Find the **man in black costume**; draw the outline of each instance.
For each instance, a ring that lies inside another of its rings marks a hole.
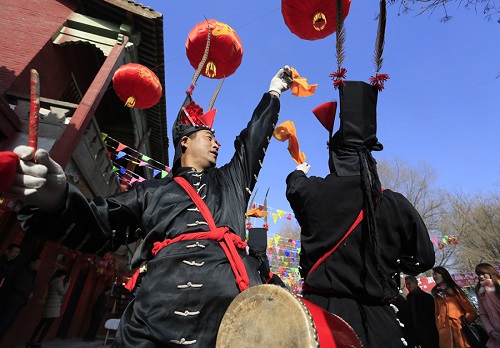
[[[376,105],[378,92],[376,87],[363,82],[345,81],[340,87],[340,128],[329,141],[329,162],[330,174],[323,178],[306,176],[310,167],[307,163],[299,165],[287,178],[287,198],[301,227],[301,249],[300,258],[301,274],[304,279],[303,293],[304,298],[341,317],[351,325],[365,347],[404,347],[406,343],[394,311],[390,305],[390,300],[398,295],[400,281],[399,272],[416,275],[431,268],[435,260],[433,247],[422,219],[410,202],[402,195],[387,189],[383,190],[379,181],[376,163],[370,151],[383,149],[376,136]]]
[[[77,226],[65,239],[66,246],[73,247],[85,241],[80,251],[95,252],[108,243],[111,251],[140,238],[144,239],[132,260],[132,266],[137,267],[147,260],[147,270],[136,296],[125,311],[113,345],[119,347],[175,347],[183,344],[192,347],[213,347],[222,315],[236,295],[250,286],[262,283],[257,269],[249,260],[245,247],[245,212],[252,191],[255,185],[269,141],[278,120],[281,93],[290,88],[290,70],[286,67],[278,72],[271,81],[269,92],[264,94],[250,121],[234,142],[235,152],[231,160],[221,168],[215,168],[219,146],[212,128],[213,112],[203,113],[202,109],[193,102],[189,93],[173,127],[175,155],[171,174],[164,179],[136,183],[130,190],[105,198],[99,197],[90,202],[75,187],[67,184],[62,168],[43,150],[36,151],[36,164],[29,161],[33,149],[19,146],[15,151],[21,159],[15,183],[22,186],[10,190],[27,204],[18,215],[24,229],[34,233],[52,232],[51,238],[60,237],[72,222]],[[82,230],[92,235],[77,234],[73,231]],[[137,230],[141,232],[133,235],[126,232]]]
[[[416,344],[422,348],[439,348],[439,334],[436,326],[435,305],[434,297],[430,294],[425,292],[419,287],[417,279],[413,276],[405,276],[405,285],[408,291],[407,299],[410,309],[411,317],[416,336]]]

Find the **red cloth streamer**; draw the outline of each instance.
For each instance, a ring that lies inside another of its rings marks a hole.
[[[370,83],[375,86],[377,87],[378,91],[382,91],[384,88],[384,83],[390,78],[388,74],[379,74],[377,73],[375,77],[370,77]]]
[[[9,190],[12,185],[16,171],[19,159],[18,155],[14,153],[9,151],[0,152],[0,193]]]

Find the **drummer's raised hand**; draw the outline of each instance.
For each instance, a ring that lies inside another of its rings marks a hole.
[[[49,155],[44,149],[37,149],[35,156],[35,163],[32,161],[34,148],[26,146],[18,146],[12,151],[19,156],[20,160],[18,164],[13,184],[8,192],[28,204],[34,205],[45,211],[52,211],[62,204],[66,197],[66,179],[65,174],[61,166],[49,157]]]
[[[293,81],[292,73],[289,66],[285,66],[285,67],[280,69],[277,73],[272,79],[270,84],[269,91],[276,96],[280,97],[281,93],[289,89]]]
[[[311,167],[308,163],[304,162],[304,163],[298,165],[295,169],[295,170],[299,170],[303,172],[304,172],[305,175],[307,175]]]

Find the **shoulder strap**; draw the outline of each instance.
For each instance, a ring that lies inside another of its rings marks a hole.
[[[365,214],[363,209],[362,209],[354,222],[346,233],[336,245],[328,252],[319,259],[316,262],[310,270],[307,275],[306,278],[315,270],[319,267],[319,265],[325,261],[325,259],[329,257],[339,246],[351,233],[359,224],[363,219]]]
[[[360,212],[355,220],[349,229],[346,233],[336,245],[328,252],[319,259],[316,262],[310,270],[307,275],[306,278],[315,270],[319,267],[319,265],[325,261],[325,259],[329,257],[340,245],[352,232],[359,224],[363,219],[366,213],[364,207]],[[384,189],[383,186],[381,189],[383,194]]]
[[[208,224],[211,230],[215,230],[216,226],[211,213],[208,207],[198,193],[193,187],[192,185],[187,182],[187,180],[181,177],[175,177],[174,179],[187,193],[193,201]]]

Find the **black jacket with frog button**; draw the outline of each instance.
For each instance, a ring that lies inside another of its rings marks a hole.
[[[162,248],[154,258],[151,251],[155,243],[191,232],[209,231],[209,227],[185,190],[170,177],[159,180],[151,180],[134,184],[130,190],[105,198],[98,197],[92,201],[88,200],[74,187],[69,185],[66,205],[51,217],[34,207],[25,207],[18,216],[24,229],[31,232],[60,238],[72,222],[76,223],[75,228],[65,236],[63,244],[87,252],[117,248],[143,237],[143,242],[133,258],[133,266],[137,268],[143,261],[148,261],[148,270],[142,281],[136,297],[127,308],[122,318],[114,345],[118,347],[168,347],[188,344],[192,347],[214,347],[218,327],[225,311],[232,300],[239,292],[232,269],[224,252],[217,241],[211,240],[177,242]],[[173,175],[183,177],[197,190],[210,210],[217,227],[226,226],[241,238],[245,240],[245,214],[250,195],[255,185],[269,141],[277,121],[280,103],[278,97],[265,93],[247,126],[235,140],[235,153],[231,160],[223,166],[198,173],[191,168],[179,168]],[[239,251],[247,270],[251,286],[261,283],[257,268],[251,267],[245,249]]]

